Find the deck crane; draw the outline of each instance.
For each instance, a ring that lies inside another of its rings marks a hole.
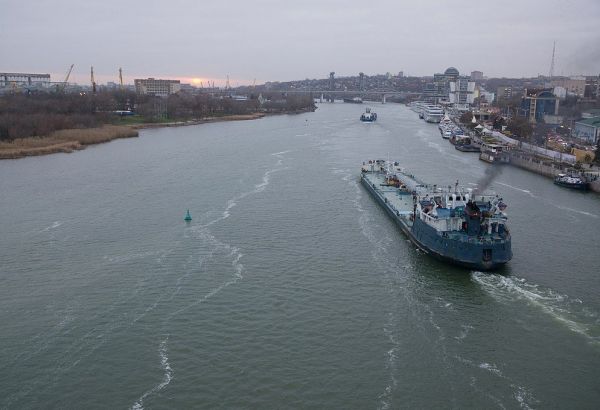
[[[93,65],[92,67],[91,65],[91,72],[90,70],[91,78],[92,90],[93,94],[96,94],[97,88],[96,83],[94,77]]]
[[[71,73],[74,66],[72,63],[67,73],[64,81],[60,87],[58,88],[61,92],[65,90],[66,87]]]

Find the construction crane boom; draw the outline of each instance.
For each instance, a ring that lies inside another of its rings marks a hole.
[[[62,87],[60,87],[60,91],[64,91],[66,87],[71,73],[74,66],[72,63],[67,73],[64,81],[62,85]]]
[[[552,56],[551,63],[550,67],[549,74],[550,79],[552,79],[554,75],[555,63],[555,55],[556,41],[554,41],[553,46]]]

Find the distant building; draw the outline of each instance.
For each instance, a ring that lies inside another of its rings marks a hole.
[[[136,92],[139,94],[160,96],[164,97],[179,92],[181,88],[180,80],[169,80],[149,78],[147,79],[135,79],[134,81]]]
[[[511,86],[501,86],[497,88],[496,98],[499,100],[500,99],[506,99],[504,100],[511,99],[513,96],[513,87]]]
[[[398,76],[398,78],[403,78],[404,76],[404,75],[403,71],[399,71]]]
[[[0,73],[0,87],[21,86],[31,87],[33,86],[48,88],[50,84],[50,74],[19,73]]]
[[[433,82],[427,83],[425,86],[424,95],[424,99],[430,102],[437,103],[444,102],[448,102],[450,98],[450,82],[454,82],[460,77],[459,71],[453,67],[448,67],[443,74],[439,73],[434,74],[433,78]]]
[[[487,90],[480,90],[479,95],[482,98],[488,103],[492,103],[495,99],[496,97],[495,93],[486,91]]]
[[[565,88],[568,94],[577,95],[575,96],[583,98],[585,93],[586,81],[584,78],[570,78],[566,79],[558,79],[552,80],[551,84],[555,87],[561,87]]]
[[[590,76],[586,78],[584,94],[584,98],[596,100],[596,99],[600,98],[600,76]]]
[[[554,115],[558,115],[559,99],[552,93],[552,89],[525,89],[523,95],[521,102],[521,115],[526,117],[530,123],[542,122],[545,114]]]
[[[453,81],[449,82],[449,102],[454,105],[455,108],[461,109],[468,108],[469,105],[473,104],[475,87],[475,82],[471,81],[469,77],[458,77]]]
[[[479,81],[483,80],[483,72],[479,71],[472,71],[470,77],[472,81]]]
[[[567,90],[563,87],[559,86],[555,86],[553,89],[553,94],[560,99],[563,100],[565,99],[567,94]]]
[[[594,117],[592,118],[588,118],[575,122],[574,132],[574,136],[578,138],[583,139],[592,144],[597,144],[600,137],[600,117]]]

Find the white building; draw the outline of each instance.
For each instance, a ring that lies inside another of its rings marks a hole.
[[[469,77],[458,77],[456,80],[449,82],[449,100],[452,105],[456,108],[466,108],[473,103],[474,99],[475,82],[471,81]]]
[[[135,79],[134,82],[137,94],[145,94],[158,96],[165,97],[169,95],[177,93],[181,90],[181,85],[179,80],[169,80],[149,78],[147,79]]]

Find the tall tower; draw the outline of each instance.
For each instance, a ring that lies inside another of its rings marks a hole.
[[[549,74],[550,79],[552,79],[554,75],[555,61],[555,51],[556,41],[554,41],[553,45],[552,58],[550,67]]]
[[[362,91],[363,91],[365,87],[364,84],[364,74],[365,73],[361,72],[359,74],[359,90]]]
[[[335,72],[330,72],[329,77],[329,90],[333,91],[335,88],[334,78]]]

